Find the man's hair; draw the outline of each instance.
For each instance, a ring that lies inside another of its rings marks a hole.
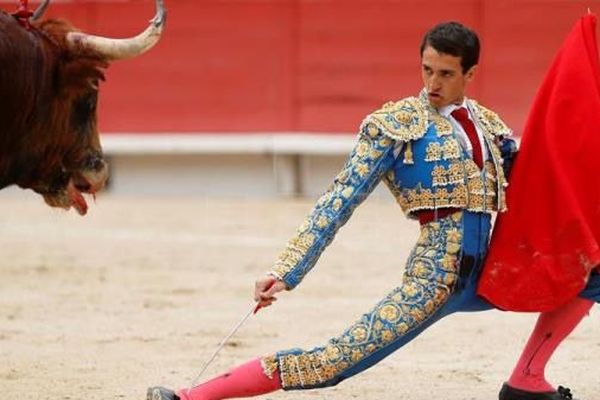
[[[464,74],[473,66],[477,64],[479,60],[480,46],[479,38],[475,32],[461,24],[456,22],[448,22],[436,25],[426,33],[421,44],[420,51],[421,58],[425,49],[428,45],[432,47],[438,52],[454,56],[461,57],[461,65]]]

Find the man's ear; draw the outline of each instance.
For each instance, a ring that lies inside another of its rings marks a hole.
[[[474,77],[478,67],[478,65],[474,65],[465,73],[465,77],[467,81],[471,81]]]

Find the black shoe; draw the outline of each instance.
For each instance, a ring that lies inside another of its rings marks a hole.
[[[180,400],[179,396],[176,395],[174,391],[161,387],[151,387],[147,389],[147,400]]]
[[[547,392],[531,392],[511,387],[506,383],[504,383],[499,394],[499,400],[575,400],[572,395],[570,389],[559,386],[557,391]]]

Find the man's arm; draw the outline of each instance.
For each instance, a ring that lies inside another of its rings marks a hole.
[[[334,237],[338,230],[350,217],[355,208],[366,199],[395,161],[394,149],[399,143],[384,135],[380,129],[367,121],[363,125],[356,144],[343,168],[327,191],[320,198],[304,222],[298,229],[295,236],[291,238],[277,260],[268,277],[257,280],[256,297],[263,300],[278,291],[282,290],[283,285],[278,284],[269,290],[265,289],[275,278],[288,289],[293,289],[313,267],[321,254]]]

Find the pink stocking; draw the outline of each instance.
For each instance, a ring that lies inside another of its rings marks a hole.
[[[525,348],[508,382],[510,387],[532,392],[550,392],[556,390],[545,379],[545,368],[547,363],[560,343],[569,335],[587,313],[593,304],[589,299],[576,298],[552,311],[541,313]]]
[[[183,400],[217,400],[234,398],[255,396],[272,392],[281,388],[281,385],[278,371],[274,372],[272,378],[266,376],[261,363],[261,359],[254,359],[231,370],[224,374],[193,388],[187,389],[181,389],[177,394]]]

